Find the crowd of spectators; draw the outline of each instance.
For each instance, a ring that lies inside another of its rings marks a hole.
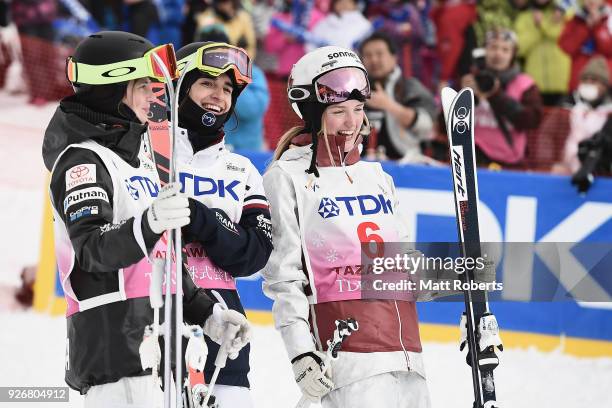
[[[239,100],[235,117],[228,127],[228,143],[237,149],[260,150],[272,148],[278,135],[264,133],[264,118],[268,111],[291,112],[276,102],[273,86],[286,80],[293,64],[308,50],[325,45],[336,45],[353,49],[361,55],[372,83],[372,97],[365,105],[373,130],[363,154],[370,158],[426,163],[446,159],[430,153],[444,131],[440,110],[439,90],[445,86],[474,88],[476,100],[476,143],[478,164],[489,167],[524,168],[530,134],[538,129],[548,108],[569,109],[568,135],[563,153],[551,170],[557,173],[574,173],[580,167],[577,147],[600,131],[611,114],[610,75],[612,68],[612,0],[185,0],[0,0],[1,56],[19,63],[33,104],[44,103],[47,97],[35,83],[44,75],[44,65],[33,60],[37,55],[27,50],[31,43],[22,39],[32,37],[74,46],[74,39],[65,33],[70,30],[77,38],[97,29],[122,29],[146,36],[156,43],[171,42],[178,48],[185,43],[219,38],[246,49],[254,61],[253,83]],[[5,41],[11,34],[7,27],[16,27],[20,33],[21,47]]]

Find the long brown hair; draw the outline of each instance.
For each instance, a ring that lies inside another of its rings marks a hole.
[[[294,126],[284,133],[279,140],[279,141],[273,155],[273,161],[277,161],[281,157],[284,152],[288,150],[291,144],[292,139],[304,131],[304,126]]]

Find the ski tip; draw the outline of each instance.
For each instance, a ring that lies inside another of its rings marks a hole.
[[[459,93],[453,89],[449,87],[444,87],[441,91],[441,98],[445,122],[447,122],[448,114],[450,111],[452,103],[457,95]]]

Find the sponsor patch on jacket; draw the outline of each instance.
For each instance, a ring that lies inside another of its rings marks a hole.
[[[217,219],[221,224],[221,225],[229,231],[238,235],[239,235],[239,233],[233,222],[228,219],[221,213],[220,212],[214,211],[215,214]]]
[[[272,243],[272,224],[270,219],[266,218],[264,214],[259,214],[256,218],[258,222],[257,228],[263,232],[268,238]]]
[[[73,167],[66,171],[65,177],[66,183],[66,192],[80,185],[87,184],[96,183],[96,164],[80,164]]]
[[[70,212],[69,216],[69,220],[72,222],[83,217],[91,215],[96,215],[99,213],[98,208],[98,206],[85,206],[73,212]]]
[[[100,230],[100,236],[101,236],[106,233],[111,231],[118,230],[128,221],[126,220],[122,220],[115,224],[111,223],[109,223],[105,224],[99,228]]]
[[[234,171],[244,173],[246,169],[244,168],[246,167],[240,167],[235,165],[231,163],[227,163],[226,167],[228,171]]]
[[[106,192],[102,188],[98,187],[91,187],[75,191],[67,195],[63,202],[64,206],[64,213],[72,206],[86,200],[101,200],[109,202],[108,196]]]

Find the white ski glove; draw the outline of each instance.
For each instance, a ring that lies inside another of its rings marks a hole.
[[[229,325],[234,325],[240,327],[230,345],[226,345],[227,354],[230,359],[236,359],[239,352],[244,346],[250,342],[251,336],[251,326],[245,316],[236,311],[227,309],[228,308],[220,303],[216,303],[213,308],[213,313],[205,322],[203,329],[204,333],[213,341],[218,344],[222,343],[224,339],[224,335]]]
[[[142,366],[143,370],[156,367],[159,365],[162,356],[159,344],[158,336],[153,336],[153,329],[150,325],[145,328],[145,334],[139,348],[139,352]]]
[[[179,228],[189,224],[190,220],[190,215],[189,202],[187,196],[180,192],[181,188],[181,183],[169,183],[161,189],[158,196],[153,202],[146,212],[147,221],[152,231],[158,235],[169,229]]]
[[[314,351],[299,355],[292,360],[292,366],[296,383],[300,388],[303,395],[309,400],[313,402],[318,402],[321,397],[333,390],[334,384],[329,375],[329,369],[323,370],[324,366],[325,354],[318,351]]]

